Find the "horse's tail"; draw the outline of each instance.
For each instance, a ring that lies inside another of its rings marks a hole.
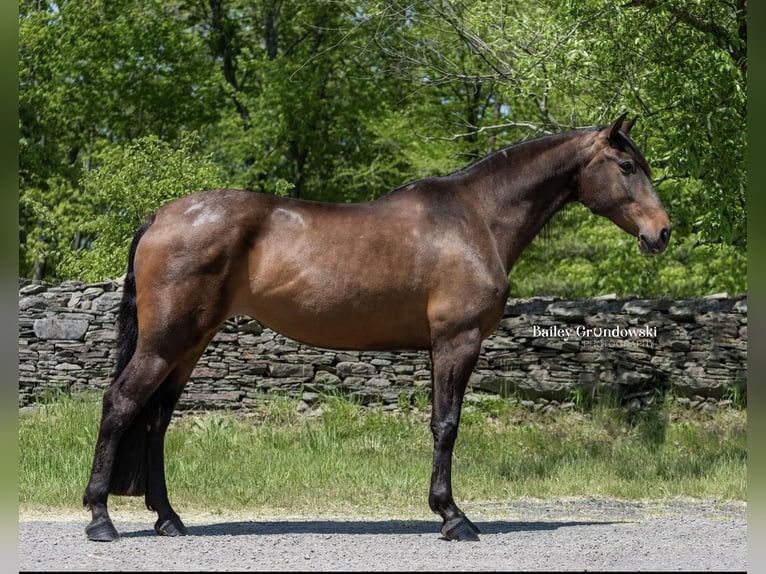
[[[154,214],[137,230],[133,238],[129,249],[127,271],[124,281],[123,292],[117,319],[118,328],[117,337],[118,351],[116,363],[112,378],[117,379],[125,368],[135,352],[138,334],[138,329],[136,299],[136,286],[134,268],[135,256],[138,245],[142,237],[152,224],[154,220]]]
[[[155,415],[159,405],[154,393],[125,431],[120,441],[111,476],[109,492],[118,495],[139,496],[144,494],[146,489],[147,451],[147,420]],[[139,242],[154,220],[153,214],[138,230],[134,236],[129,250],[127,272],[125,277],[122,297],[118,313],[117,344],[117,358],[112,381],[112,385],[117,381],[135,353],[138,337],[138,322],[136,300],[136,284],[134,270],[135,255]]]

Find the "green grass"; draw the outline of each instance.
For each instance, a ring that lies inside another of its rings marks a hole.
[[[250,415],[215,413],[183,417],[172,422],[166,441],[166,469],[171,499],[179,511],[225,512],[246,510],[292,514],[325,513],[428,515],[427,498],[432,450],[427,410],[418,409],[399,415],[362,407],[341,398],[326,397],[318,417],[296,414],[297,401],[284,398],[270,399]],[[594,407],[591,411],[561,412],[553,416],[533,414],[511,401],[494,399],[466,404],[454,457],[453,481],[457,503],[510,502],[520,497],[558,497],[599,496],[626,499],[657,499],[679,497],[745,501],[746,497],[746,410],[731,408],[707,415],[676,406],[663,406],[630,418],[619,409]],[[100,415],[99,401],[93,397],[58,400],[19,420],[19,504],[24,507],[78,508],[87,479]],[[110,505],[139,504],[134,498],[110,497]]]

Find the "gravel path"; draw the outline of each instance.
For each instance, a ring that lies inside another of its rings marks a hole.
[[[577,499],[553,501],[521,500],[509,506],[489,503],[464,505],[465,511],[483,532],[480,543],[449,543],[438,536],[438,518],[418,520],[371,520],[356,517],[276,518],[251,520],[246,517],[218,516],[183,516],[190,535],[182,538],[157,537],[152,530],[153,514],[123,516],[112,514],[122,539],[113,543],[91,543],[83,536],[88,513],[62,516],[19,515],[19,570],[158,571],[341,571],[580,570],[656,571],[660,570],[715,571],[747,570],[746,504],[693,501],[631,502],[597,499]]]

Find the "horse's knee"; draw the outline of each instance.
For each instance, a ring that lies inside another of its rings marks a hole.
[[[448,419],[436,421],[434,419],[430,424],[431,431],[433,436],[435,445],[437,448],[441,445],[446,444],[454,444],[458,433],[458,422],[449,417]]]

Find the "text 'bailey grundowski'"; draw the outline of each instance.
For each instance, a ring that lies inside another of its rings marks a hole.
[[[604,338],[623,339],[652,339],[657,337],[657,327],[651,327],[647,326],[639,327],[587,327],[582,325],[578,325],[574,327],[550,326],[544,326],[533,325],[531,334],[535,337],[546,337],[557,338],[567,341],[572,337],[581,338],[595,338],[600,339]]]

